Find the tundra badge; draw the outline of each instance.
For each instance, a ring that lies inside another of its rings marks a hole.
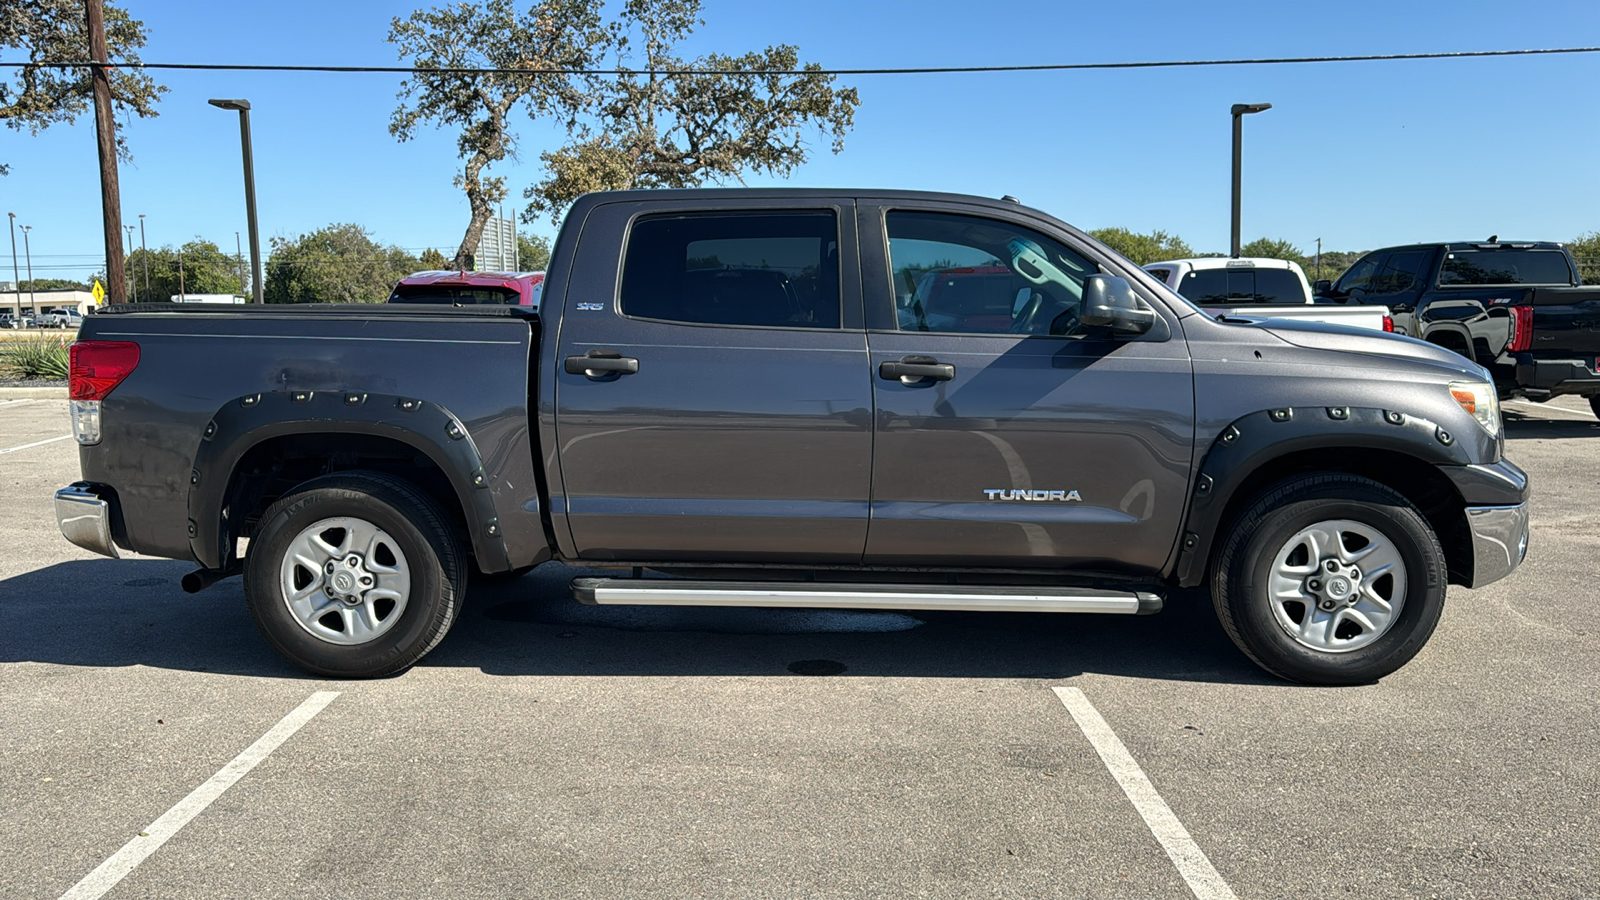
[[[985,489],[983,492],[989,500],[1070,501],[1081,502],[1082,499],[1078,491],[1048,490],[1021,490]]]

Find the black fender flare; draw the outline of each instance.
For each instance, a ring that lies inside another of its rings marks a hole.
[[[1402,454],[1436,466],[1465,466],[1473,462],[1465,445],[1431,420],[1395,410],[1357,407],[1298,407],[1263,410],[1244,415],[1222,430],[1206,454],[1193,485],[1173,576],[1182,587],[1197,586],[1204,577],[1227,507],[1250,476],[1274,460],[1305,450],[1353,449],[1382,450]]]
[[[481,457],[465,425],[445,407],[419,399],[357,391],[295,390],[264,392],[239,397],[218,409],[205,427],[193,460],[188,497],[188,535],[193,555],[205,568],[222,569],[233,563],[236,527],[222,519],[228,491],[236,467],[245,454],[265,440],[295,434],[365,434],[395,439],[431,459],[449,479],[467,524],[473,551],[485,572],[511,568]]]

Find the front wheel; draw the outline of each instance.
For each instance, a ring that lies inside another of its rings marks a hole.
[[[1325,685],[1367,684],[1395,671],[1416,655],[1431,635],[1442,612],[1448,568],[1436,535],[1416,507],[1391,488],[1365,478],[1344,474],[1315,474],[1295,477],[1270,487],[1252,502],[1221,549],[1213,567],[1213,599],[1220,621],[1236,645],[1262,668],[1288,680]]]
[[[254,619],[267,640],[282,654],[307,671],[324,676],[360,678],[387,676],[413,665],[442,640],[458,611],[467,579],[467,564],[449,520],[431,499],[403,480],[372,472],[346,472],[313,479],[276,501],[263,515],[250,544],[245,568],[246,596]]]
[[[1597,417],[1600,418],[1600,394],[1595,395],[1590,395],[1588,400],[1592,410]]]

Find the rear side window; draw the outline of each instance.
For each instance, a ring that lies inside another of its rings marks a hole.
[[[1172,273],[1171,269],[1159,267],[1154,267],[1146,269],[1151,275],[1165,284],[1169,283]]]
[[[1303,304],[1306,300],[1304,288],[1292,271],[1281,269],[1232,268],[1196,270],[1185,276],[1178,289],[1179,293],[1192,302],[1204,306],[1284,305]]]
[[[663,216],[640,218],[632,228],[625,254],[619,308],[627,316],[697,324],[838,329],[840,325],[840,290],[837,223],[831,210]]]
[[[465,305],[494,304],[499,305],[517,305],[521,301],[518,291],[503,288],[487,287],[439,285],[413,285],[399,284],[387,302],[394,303]]]
[[[1438,286],[1515,285],[1567,285],[1573,283],[1571,268],[1564,253],[1553,250],[1496,249],[1492,250],[1456,250],[1448,253],[1441,267]]]
[[[1374,295],[1385,295],[1402,293],[1418,288],[1424,277],[1423,270],[1433,253],[1431,249],[1398,250],[1391,252],[1370,282],[1368,291]]]

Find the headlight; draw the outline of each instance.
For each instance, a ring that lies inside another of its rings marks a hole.
[[[1481,382],[1456,382],[1449,385],[1450,392],[1455,401],[1491,435],[1498,435],[1501,427],[1501,418],[1496,390],[1492,384]]]

